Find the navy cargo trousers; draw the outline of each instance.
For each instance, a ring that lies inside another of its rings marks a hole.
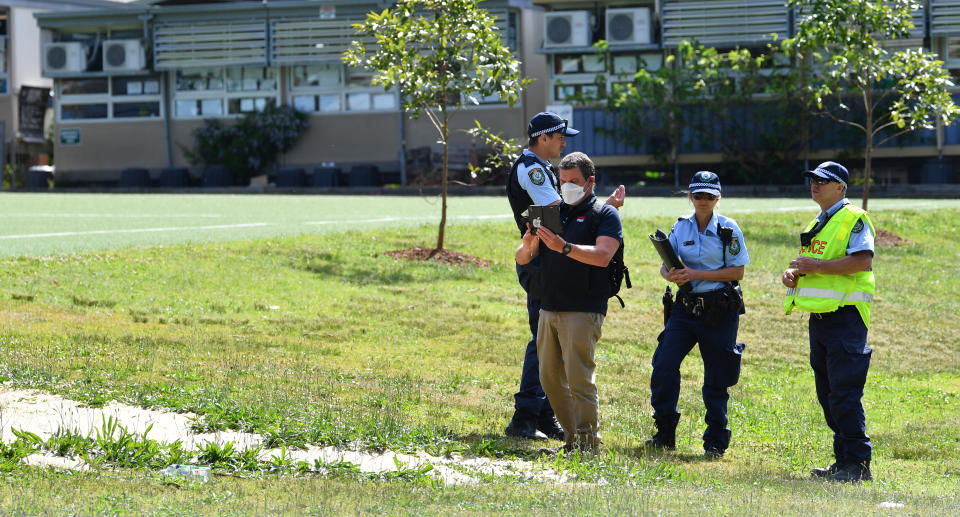
[[[869,462],[872,454],[872,445],[866,433],[865,416],[862,399],[872,351],[867,344],[867,329],[856,307],[851,305],[842,307],[834,312],[822,314],[811,314],[809,322],[810,360],[814,373],[817,396],[825,417],[826,423],[833,432],[833,444],[835,459],[839,465]]]

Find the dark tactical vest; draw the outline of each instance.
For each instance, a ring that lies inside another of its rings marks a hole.
[[[520,157],[515,161],[507,180],[506,189],[508,199],[515,218],[516,223],[520,232],[521,236],[526,232],[526,225],[521,213],[525,211],[530,205],[534,204],[532,199],[526,191],[520,185],[518,179],[518,168],[522,164],[528,167],[535,165],[540,165],[544,170],[546,176],[549,180],[555,191],[559,194],[559,182],[551,166],[546,166],[536,158],[523,152]]]
[[[612,297],[608,268],[589,265],[575,260],[549,249],[541,243],[540,252],[539,291],[541,295],[541,307],[546,310],[562,312],[593,312],[606,314],[608,298]],[[597,199],[593,195],[576,206],[563,205],[561,209],[561,218],[564,224],[564,239],[571,244],[595,245],[597,236],[597,225],[592,224],[591,219],[600,215],[592,209]],[[581,215],[585,220],[581,222],[576,221]]]

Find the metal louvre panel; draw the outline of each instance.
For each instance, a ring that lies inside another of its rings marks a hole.
[[[960,36],[960,0],[930,0],[931,30],[931,36],[935,37],[952,36]]]
[[[343,53],[348,49],[352,41],[361,40],[369,51],[377,48],[375,37],[369,36],[360,36],[351,25],[364,22],[363,18],[347,19],[311,19],[296,19],[276,20],[272,22],[271,30],[272,41],[271,54],[272,64],[300,64],[326,62],[339,62]]]
[[[240,65],[267,66],[265,21],[245,22],[212,23],[206,24],[181,24],[159,25],[155,26],[154,49],[155,69],[201,68]]]
[[[920,9],[912,10],[911,15],[915,28],[910,31],[910,38],[923,38],[925,33],[924,9],[921,7]]]
[[[362,41],[368,52],[375,52],[378,47],[374,36],[360,36],[351,25],[365,22],[365,18],[346,18],[328,19],[306,18],[275,19],[271,23],[271,64],[301,64],[331,62],[339,62],[343,54],[354,40]],[[500,33],[504,44],[507,44],[509,16],[507,10],[494,10],[489,13],[496,17],[495,26]]]
[[[914,27],[909,33],[908,39],[923,39],[926,31],[924,16],[924,8],[922,7],[911,11],[911,19],[914,25]],[[797,10],[797,19],[798,21],[805,18],[802,10]],[[905,48],[912,47],[912,44],[902,43],[904,44],[896,44],[896,46]],[[885,2],[888,7],[892,7],[892,2]],[[879,34],[874,34],[874,37],[879,37]],[[903,37],[900,39],[906,41]]]
[[[776,33],[786,37],[788,30],[788,11],[783,0],[676,0],[663,3],[663,45],[669,47],[675,47],[683,40],[696,40],[704,44],[717,43],[744,44],[771,41],[770,33]]]
[[[501,36],[501,39],[504,45],[508,45],[508,33],[509,15],[507,10],[495,9],[497,10],[488,10],[489,15],[495,18],[494,24]],[[511,48],[511,52],[516,50]]]

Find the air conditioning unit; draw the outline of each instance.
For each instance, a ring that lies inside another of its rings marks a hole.
[[[592,29],[589,11],[559,11],[545,13],[544,28],[544,47],[550,48],[561,47],[589,47],[592,43]]]
[[[107,72],[116,71],[135,71],[144,69],[146,64],[144,47],[141,40],[107,40],[103,42],[102,63],[103,71]]]
[[[620,8],[620,9],[606,9],[606,40],[609,45],[646,44],[651,43],[651,24],[649,8]]]
[[[85,71],[87,63],[86,46],[80,42],[59,42],[55,43],[47,43],[43,45],[44,67],[44,76],[61,75]]]

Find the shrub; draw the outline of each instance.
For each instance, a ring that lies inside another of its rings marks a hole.
[[[193,165],[224,165],[231,171],[235,184],[245,184],[249,182],[250,177],[274,164],[279,156],[293,147],[301,134],[309,125],[306,114],[286,105],[277,106],[273,101],[269,101],[263,110],[246,114],[234,124],[228,124],[219,119],[208,119],[204,121],[204,126],[193,131],[193,149],[188,149],[181,146],[186,157]]]

